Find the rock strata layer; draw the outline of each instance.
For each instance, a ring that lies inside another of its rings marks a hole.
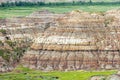
[[[111,10],[106,12],[102,15],[98,13],[90,13],[77,10],[64,14],[55,14],[48,11],[41,11],[35,12],[32,14],[24,18],[15,18],[0,20],[0,31],[1,29],[0,39],[1,43],[3,43],[7,40],[18,42],[16,43],[25,42],[24,44],[18,46],[24,46],[25,43],[29,45],[31,45],[30,46],[29,50],[27,50],[21,59],[21,63],[22,65],[27,67],[46,71],[57,70],[61,70],[65,71],[69,70],[73,70],[88,69],[88,70],[95,69],[119,69],[120,63],[120,13],[119,15],[120,11],[119,9],[115,10]],[[10,45],[8,49],[9,49],[13,50],[10,48],[11,46]],[[4,47],[0,46],[2,50],[2,48]]]
[[[21,62],[24,66],[31,68],[49,71],[52,70],[72,70],[89,69],[87,70],[96,69],[119,69],[120,63],[120,16],[120,10],[118,9],[119,10],[114,10],[108,11],[102,15],[95,13],[90,14],[90,13],[77,10],[66,14],[61,17],[54,18],[55,22],[51,22],[49,27],[42,33],[35,38],[33,39],[33,43],[31,46],[31,50],[27,52],[26,53],[22,59]]]
[[[29,67],[34,69],[47,70],[76,70],[84,69],[85,70],[95,70],[99,69],[97,70],[104,69],[119,69],[120,67],[120,58],[119,54],[120,54],[118,51],[88,51],[90,50],[86,51],[87,50],[83,51],[45,51],[41,50],[43,51],[31,51],[27,52],[27,55],[26,53],[22,60],[22,65],[23,63],[25,67]]]

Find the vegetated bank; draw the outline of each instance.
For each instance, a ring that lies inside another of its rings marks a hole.
[[[36,11],[44,10],[48,10],[56,13],[64,13],[71,12],[73,10],[81,10],[89,12],[90,12],[94,13],[92,12],[102,13],[108,10],[119,8],[120,8],[120,4],[118,3],[116,4],[112,5],[114,4],[105,5],[107,4],[103,5],[99,4],[101,5],[95,5],[91,4],[93,5],[84,4],[80,5],[82,4],[78,5],[65,5],[67,4],[63,5],[62,4],[60,5],[46,5],[40,6],[36,5],[32,6],[16,6],[4,7],[0,7],[0,18],[4,18],[19,17],[23,17],[27,16],[33,12]],[[78,2],[77,4],[79,4]]]
[[[98,75],[98,76],[101,75],[108,76],[112,74],[114,74],[118,71],[114,70],[112,70],[106,71],[108,70],[104,71],[74,71],[62,72],[58,71],[48,72],[43,72],[36,70],[34,70],[20,66],[18,67],[14,70],[15,71],[9,73],[5,73],[0,75],[0,79],[15,80],[86,80],[90,79],[91,76]]]

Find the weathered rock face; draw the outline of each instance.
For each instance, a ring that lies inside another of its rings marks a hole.
[[[111,24],[116,22],[119,26],[119,21],[107,22],[107,19],[102,16],[95,14],[90,14],[86,12],[75,11],[77,12],[72,12],[69,14],[61,18],[56,19],[56,20],[55,24],[51,26],[45,30],[42,36],[38,36],[35,40],[34,38],[34,44],[31,46],[33,49],[38,47],[38,49],[57,50],[118,50],[119,48],[119,28],[117,27],[116,26],[114,30],[113,27],[116,24]],[[115,31],[117,28],[117,32]],[[119,20],[118,18],[117,20]],[[114,35],[114,39],[113,37]]]
[[[0,55],[0,72],[4,72],[11,71],[15,68],[12,66],[7,64],[7,63]]]
[[[116,74],[108,76],[94,76],[89,79],[91,80],[120,80],[120,75]]]
[[[31,40],[39,35],[43,35],[41,34],[49,27],[51,26],[49,25],[53,25],[49,23],[54,22],[54,19],[62,16],[61,14],[61,16],[56,14],[50,13],[52,12],[44,11],[39,11],[37,14],[39,13],[39,15],[36,15],[36,13],[34,13],[29,16],[20,18],[16,18],[2,19],[0,21],[0,30],[3,29],[1,30],[6,30],[7,34],[6,32],[6,36],[2,37],[4,36],[0,36],[1,38],[2,39],[7,36],[8,37],[12,40],[16,40],[25,39],[27,38],[29,41],[29,39]]]
[[[36,15],[33,15],[37,13],[34,13],[30,15],[31,16],[16,18],[4,19],[0,19],[0,59],[1,57],[0,62],[1,62],[0,67],[0,72],[4,72],[9,71],[15,68],[17,64],[18,64],[20,59],[24,54],[24,52],[25,52],[28,47],[29,49],[29,47],[33,41],[33,39],[40,35],[42,35],[46,29],[52,25],[51,22],[54,22],[54,19],[58,18],[61,15],[54,14],[48,11],[39,11],[39,16],[43,16],[39,18],[38,19]],[[49,15],[50,15],[52,16],[49,17]],[[44,16],[41,15],[45,14],[44,15]],[[47,15],[48,17],[46,18]]]
[[[76,10],[70,13],[66,14],[61,17],[54,18],[54,22],[50,22],[51,25],[44,30],[42,34],[37,35],[37,37],[33,39],[33,43],[31,46],[31,50],[27,52],[26,53],[22,59],[21,62],[24,66],[37,69],[49,71],[50,70],[68,70],[93,69],[119,69],[120,63],[120,37],[120,17],[115,17],[115,14],[119,16],[120,14],[118,14],[119,10],[113,11],[114,15],[110,15],[111,11],[109,13],[109,11],[104,14],[104,16],[95,13],[93,14],[89,14],[91,13]]]
[[[91,77],[91,79],[89,80],[105,80],[105,76],[95,76]]]
[[[0,31],[2,28],[2,34],[0,34],[0,40],[3,44],[6,40],[7,39],[13,41],[17,41],[18,43],[23,42],[21,41],[28,43],[29,45],[32,44],[30,47],[31,49],[27,51],[25,55],[21,59],[21,63],[25,66],[31,68],[49,71],[52,70],[67,70],[94,69],[119,69],[120,63],[120,16],[119,18],[120,14],[119,15],[120,10],[119,9],[117,10],[105,12],[104,16],[94,13],[90,14],[90,13],[77,10],[70,13],[64,14],[55,14],[48,11],[42,11],[36,12],[24,18],[16,18],[0,20]],[[4,45],[4,48],[2,44],[1,43],[0,50],[6,48],[12,51],[14,49],[10,47],[12,46]],[[18,45],[19,47],[24,46],[23,43],[22,45]],[[1,62],[5,62],[3,60],[1,58]],[[5,29],[7,33],[4,32]],[[32,42],[30,44],[28,42],[30,42],[28,41]]]
[[[120,64],[119,60],[120,60],[119,52],[117,51],[45,51],[41,50],[43,51],[28,51],[24,56],[22,60],[22,64],[24,64],[24,66],[36,69],[45,70],[78,70],[82,69],[89,70],[95,69],[93,70],[100,69],[119,69],[119,64]]]
[[[120,80],[120,75],[114,74],[116,75],[112,75],[110,76],[105,80]]]

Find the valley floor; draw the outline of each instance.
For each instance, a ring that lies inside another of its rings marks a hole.
[[[18,67],[12,72],[0,74],[0,80],[88,80],[91,76],[100,75],[98,76],[103,75],[107,76],[109,75],[114,74],[118,71],[114,70],[98,71],[74,71],[62,72],[58,71],[48,72],[43,72],[36,70],[31,70],[27,68],[22,67]]]

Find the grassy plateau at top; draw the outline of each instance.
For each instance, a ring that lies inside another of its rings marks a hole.
[[[78,5],[72,6],[74,5],[64,6],[66,5],[62,6],[38,6],[24,7],[0,7],[0,18],[4,18],[19,17],[23,17],[28,15],[35,11],[46,10],[47,10],[57,13],[62,13],[69,12],[73,10],[81,10],[89,12],[101,12],[99,13],[104,12],[108,10],[120,8],[120,4],[115,4],[117,5],[108,4],[110,5]]]

